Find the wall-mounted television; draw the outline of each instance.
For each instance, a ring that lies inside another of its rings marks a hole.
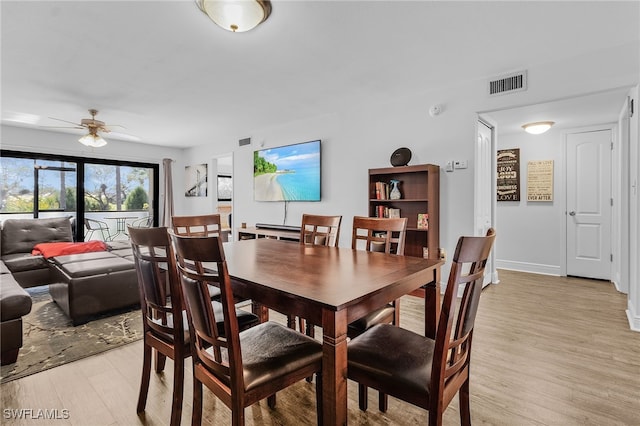
[[[254,201],[320,201],[321,197],[321,140],[316,140],[308,142],[254,151]]]

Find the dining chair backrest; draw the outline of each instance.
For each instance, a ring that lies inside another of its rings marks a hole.
[[[239,336],[239,330],[231,284],[221,237],[190,236],[178,235],[174,230],[169,230],[173,246],[189,320],[193,327],[192,345],[193,355],[222,381],[230,384],[231,389],[243,389],[242,360]],[[217,318],[211,304],[208,286],[210,284],[220,288],[223,318]],[[219,332],[216,321],[224,321],[224,334]]]
[[[458,390],[462,382],[468,378],[472,335],[481,292],[486,264],[495,239],[495,231],[491,227],[485,236],[464,236],[459,238],[453,257],[448,281],[443,300],[437,328],[431,375],[432,398],[443,400],[445,408]],[[461,290],[463,295],[459,303],[457,319],[456,314],[457,296]],[[434,401],[431,405],[435,408]]]
[[[384,252],[390,254],[404,255],[407,222],[407,218],[376,218],[355,216],[353,219],[352,240],[352,249],[358,249],[364,241],[364,248],[368,251]]]
[[[335,247],[339,245],[339,240],[340,228],[342,216],[331,216],[319,215],[303,214],[300,235],[300,244],[321,245]]]
[[[177,235],[196,236],[221,236],[221,219],[219,214],[209,214],[205,215],[185,216],[171,216],[173,230]]]
[[[182,333],[182,327],[177,327],[182,321],[182,309],[181,292],[175,268],[169,267],[176,262],[169,256],[170,240],[168,236],[166,227],[150,228],[140,228],[128,227],[134,258],[134,262],[138,276],[141,300],[141,306],[144,316],[144,328],[152,328],[155,332],[172,334],[175,325],[178,333]],[[167,326],[167,320],[172,317],[171,326]]]

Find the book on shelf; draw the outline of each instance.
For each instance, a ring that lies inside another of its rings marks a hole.
[[[375,197],[376,199],[385,200],[389,199],[389,186],[390,185],[385,182],[379,181],[375,183]]]
[[[374,217],[383,218],[400,218],[400,209],[392,208],[382,205],[376,205],[373,213]]]
[[[389,208],[388,211],[388,217],[391,218],[400,218],[400,209],[394,208]]]
[[[428,230],[428,213],[419,213],[417,219],[417,229],[421,229]]]

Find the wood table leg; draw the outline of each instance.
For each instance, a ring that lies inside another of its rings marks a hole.
[[[269,311],[268,307],[257,302],[252,302],[252,313],[253,313],[258,316],[259,319],[261,323],[266,322],[269,320]]]
[[[346,310],[334,311],[323,310],[323,318],[322,322],[323,330],[323,391],[323,424],[332,426],[347,424],[347,331]]]

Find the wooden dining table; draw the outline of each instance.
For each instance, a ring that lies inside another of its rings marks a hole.
[[[225,244],[225,253],[234,293],[243,298],[252,299],[262,320],[268,319],[268,307],[283,313],[302,317],[322,327],[323,358],[322,377],[323,422],[327,425],[343,425],[347,423],[347,325],[370,312],[425,285],[425,299],[427,318],[426,333],[435,333],[440,303],[439,271],[442,261],[384,254],[346,248],[302,245],[295,242],[267,239],[252,239]]]

